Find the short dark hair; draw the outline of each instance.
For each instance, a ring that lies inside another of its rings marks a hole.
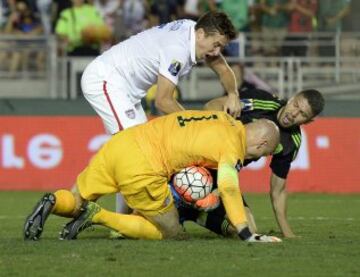
[[[232,40],[236,38],[237,34],[235,28],[230,19],[225,13],[221,12],[208,12],[204,14],[198,19],[198,20],[195,26],[195,30],[199,30],[197,29],[201,28],[204,30],[206,35],[213,34],[217,32],[218,32],[222,35],[224,35],[229,39],[227,40]]]
[[[309,90],[304,90],[299,92],[298,95],[300,95],[304,97],[308,102],[311,108],[313,115],[313,117],[317,116],[318,114],[322,112],[324,108],[325,102],[323,95],[317,90],[313,89],[307,89]]]

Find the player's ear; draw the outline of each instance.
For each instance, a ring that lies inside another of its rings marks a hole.
[[[196,30],[196,32],[200,38],[204,38],[206,35],[205,30],[202,28],[200,28]]]
[[[265,139],[264,139],[258,144],[257,149],[261,149],[266,147],[268,145],[268,141]]]

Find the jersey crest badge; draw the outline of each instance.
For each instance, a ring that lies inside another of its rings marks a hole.
[[[173,60],[168,69],[168,70],[172,76],[177,76],[178,74],[181,69],[182,64],[179,61]]]
[[[128,109],[130,110],[126,110],[125,113],[127,117],[131,119],[135,119],[136,115],[136,114],[134,109]]]

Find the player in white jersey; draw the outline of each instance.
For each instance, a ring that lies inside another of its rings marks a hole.
[[[241,110],[235,77],[233,72],[221,54],[221,50],[227,45],[229,41],[236,37],[236,31],[229,18],[222,12],[210,12],[205,14],[196,22],[189,20],[178,20],[146,30],[114,46],[91,62],[85,70],[82,77],[81,86],[85,97],[102,119],[108,133],[114,134],[124,129],[146,122],[147,118],[141,104],[141,99],[145,96],[147,91],[153,84],[157,84],[157,90],[155,100],[156,107],[163,113],[171,113],[185,109],[172,97],[180,77],[189,73],[191,69],[198,61],[203,60],[216,72],[224,88],[228,93],[228,98],[223,108],[236,118]],[[119,207],[120,200],[118,200],[117,211],[125,212],[124,208]]]

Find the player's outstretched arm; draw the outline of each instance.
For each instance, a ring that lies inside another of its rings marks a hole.
[[[228,217],[230,222],[235,228],[240,239],[250,242],[280,242],[281,240],[275,237],[255,234],[250,231],[247,220],[244,206],[241,195],[240,189],[238,184],[238,180],[237,171],[234,166],[232,166],[226,163],[220,163],[218,173],[218,188],[221,199],[222,200]]]
[[[291,229],[287,219],[287,200],[286,183],[286,179],[281,178],[272,173],[270,183],[271,181],[271,189],[270,193],[273,210],[278,223],[280,229],[283,234],[285,238],[292,238],[296,236]]]
[[[256,233],[257,232],[257,228],[256,224],[255,219],[251,210],[249,207],[245,207],[246,217],[247,217],[248,223],[250,230],[252,233]]]
[[[235,118],[241,115],[241,107],[238,90],[237,89],[237,83],[235,75],[233,71],[227,63],[224,57],[220,54],[219,56],[213,57],[207,57],[206,62],[214,71],[218,75],[221,82],[228,95],[224,104],[223,110],[227,112]]]
[[[159,74],[158,79],[157,86],[157,90],[155,98],[155,105],[157,109],[166,114],[167,114],[179,111],[184,110],[184,107],[176,100],[174,96],[175,86],[172,82],[165,77]]]

